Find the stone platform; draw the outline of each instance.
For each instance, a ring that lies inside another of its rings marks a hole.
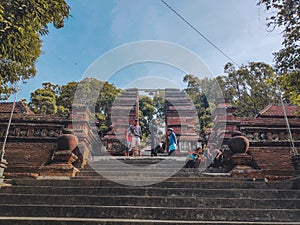
[[[293,180],[281,182],[267,182],[263,180],[241,179],[234,179],[230,177],[211,177],[200,174],[194,169],[182,169],[164,181],[145,186],[133,186],[123,185],[104,177],[93,169],[98,167],[97,163],[101,163],[102,168],[107,168],[116,179],[123,180],[131,180],[132,174],[126,174],[121,164],[113,164],[115,169],[111,169],[112,162],[108,160],[94,162],[93,167],[89,165],[74,178],[60,179],[53,177],[34,179],[24,179],[18,178],[10,181],[12,187],[1,187],[0,192],[0,224],[7,225],[14,224],[23,225],[34,224],[57,225],[81,224],[92,225],[100,224],[129,225],[145,224],[149,225],[172,224],[277,224],[300,224],[300,191]],[[142,177],[147,175],[147,171],[143,171],[143,167],[158,163],[163,159],[141,158],[126,159],[122,157],[119,159],[140,169],[141,174],[140,178],[135,178],[137,183],[143,181]],[[160,176],[164,171],[153,171],[153,180]],[[167,171],[173,167],[166,167]],[[176,166],[176,159],[173,160]]]

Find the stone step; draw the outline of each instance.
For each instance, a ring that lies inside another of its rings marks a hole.
[[[145,206],[158,207],[162,206],[167,207],[179,207],[202,208],[235,208],[278,209],[299,209],[300,199],[291,199],[286,198],[282,199],[265,199],[261,197],[253,199],[249,198],[220,198],[210,197],[212,198],[204,197],[182,196],[144,196],[126,195],[122,196],[118,195],[64,195],[42,194],[18,194],[0,193],[0,200],[1,204],[10,205],[17,204],[44,205],[79,205],[83,206],[87,205],[112,206],[120,205],[125,206]]]
[[[170,170],[171,171],[161,171],[157,170],[153,171],[145,171],[142,169],[135,169],[133,170],[126,170],[128,171],[114,170],[111,171],[107,170],[98,170],[99,172],[100,173],[105,175],[106,176],[128,177],[134,176],[140,177],[138,176],[146,177],[144,176],[151,177],[164,177],[168,178],[174,175],[174,171]],[[176,170],[175,172],[175,176],[178,177],[182,177],[197,176],[197,173],[189,173],[180,171],[176,173]],[[94,174],[94,171],[93,174],[97,176],[97,174]],[[85,174],[88,175],[90,174]]]
[[[162,182],[159,182],[152,185],[153,187],[172,188],[186,188],[209,189],[273,189],[277,189],[280,183],[276,182],[270,182],[247,180],[241,180],[226,179],[226,178],[218,180],[218,178],[210,179],[203,178],[203,179],[197,177],[193,178],[182,177],[181,179],[174,178],[170,178]],[[97,178],[95,179],[79,179],[75,178],[73,179],[60,179],[56,180],[48,179],[14,179],[13,184],[19,186],[45,186],[68,187],[100,187],[108,186],[112,187],[121,185],[110,180]],[[131,179],[133,182],[133,184],[138,184],[140,180],[134,180],[132,179],[135,177],[127,177],[115,177],[119,178],[114,181],[122,181],[122,179],[129,182]],[[292,184],[287,184],[283,189],[289,189]],[[151,177],[150,180],[154,180],[155,177]],[[143,182],[142,178],[140,182]]]
[[[84,186],[72,187],[50,186],[15,186],[11,187],[3,187],[0,189],[0,193],[22,194],[59,195],[84,195],[107,196],[146,196],[183,197],[215,198],[228,198],[269,199],[300,199],[300,191],[298,190],[254,189],[212,189],[190,188],[178,188],[174,187],[170,188],[154,187],[141,187],[119,186]]]
[[[72,218],[60,217],[61,218],[56,217],[50,218],[52,217],[0,217],[0,224],[7,225],[68,225],[76,225],[80,224],[89,225],[125,225],[123,224],[130,225],[189,225],[193,224],[218,225],[225,225],[223,224],[230,225],[281,225],[284,223],[277,221],[279,222],[272,222],[270,221],[266,222],[258,221],[254,222],[248,221],[250,222],[240,221],[229,221],[231,220],[223,221],[210,221],[206,220],[198,221],[200,220],[195,221],[177,220],[165,220],[153,219],[149,220],[141,219],[123,219],[101,218],[75,218],[77,217]],[[284,222],[285,225],[299,225],[299,222]]]
[[[122,225],[137,224],[147,224],[151,225],[170,224],[288,224],[300,224],[300,190],[295,188],[293,181],[277,182],[267,182],[263,180],[235,179],[226,176],[218,177],[204,175],[193,169],[182,169],[166,180],[161,179],[166,175],[166,171],[160,171],[150,174],[145,167],[155,167],[158,160],[150,158],[140,159],[126,159],[126,161],[133,164],[135,171],[124,171],[122,164],[104,160],[100,166],[107,170],[101,176],[89,165],[78,174],[79,176],[74,178],[62,177],[39,177],[35,179],[13,179],[11,187],[1,187],[0,192],[0,225],[19,224],[17,225],[28,224],[32,225],[39,224],[65,224],[118,224]],[[142,186],[147,179],[154,182],[152,186]],[[164,168],[171,170],[176,168],[178,161],[174,160],[175,164]],[[105,175],[109,174],[110,180],[106,179]],[[99,166],[98,161],[94,166]]]
[[[179,177],[173,176],[163,181],[166,182],[164,181],[172,182],[176,182],[180,183],[185,182],[203,182],[227,182],[230,180],[226,177],[222,178],[221,176],[220,179],[216,180],[215,178],[194,176],[192,175],[188,175],[190,176],[183,177]],[[71,178],[70,180],[95,180],[101,180],[103,181],[108,180],[105,177],[99,174],[95,175],[87,176],[89,175],[79,176],[74,177],[76,178]],[[275,186],[281,184],[278,182],[273,182],[274,187]],[[153,176],[154,180],[158,180],[162,178],[160,177],[154,177]],[[127,177],[119,177],[121,180],[128,179]],[[246,179],[242,179],[238,182],[244,182],[246,181]],[[248,181],[250,182],[254,180],[252,178],[251,180],[247,180]],[[239,181],[237,180],[235,181],[232,179],[233,182],[237,182]],[[291,183],[291,184],[288,183],[287,185],[291,186],[292,182]],[[261,182],[264,180],[256,180]],[[288,187],[286,186],[285,186],[281,185],[286,188]]]
[[[287,222],[285,221],[294,222],[299,222],[300,209],[251,209],[229,208],[202,208],[180,207],[155,207],[149,206],[145,207],[137,206],[123,206],[121,205],[115,206],[67,205],[52,206],[44,205],[0,204],[0,216],[4,216],[47,217],[63,217],[94,218],[107,218],[130,219],[143,219],[180,220],[183,218],[188,221],[207,220],[208,217],[210,221],[222,221],[226,220],[245,221],[261,221],[266,222],[270,221]]]
[[[173,176],[177,175],[177,177],[187,176],[188,178],[191,175],[199,177],[203,177],[205,176],[201,174],[199,169],[197,168],[184,168],[180,169],[176,168],[143,168],[138,167],[136,168],[134,167],[126,168],[106,167],[97,167],[99,168],[94,168],[81,170],[77,173],[76,177],[89,176],[98,176],[100,173],[105,172],[105,173],[114,175],[115,174],[132,174],[136,173],[143,174],[141,173],[148,174],[153,174],[157,175],[162,174],[169,175],[170,173],[174,174]],[[228,173],[223,175],[230,176],[230,174]]]
[[[93,160],[88,161],[90,165],[95,164],[116,163],[120,163],[120,162],[129,164],[142,165],[146,165],[159,163],[163,162],[167,163],[173,163],[175,164],[185,160],[185,155],[180,156],[169,156],[163,155],[165,156],[159,156],[151,157],[150,155],[140,156],[111,156],[106,153],[106,155],[94,157]]]

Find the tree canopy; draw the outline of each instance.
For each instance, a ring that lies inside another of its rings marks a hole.
[[[0,84],[0,99],[7,99],[13,90],[12,84],[21,79],[25,80],[33,77],[36,73],[35,64],[42,51],[41,48],[41,35],[45,35],[49,33],[48,26],[49,23],[53,23],[55,28],[60,28],[64,26],[64,21],[69,15],[70,9],[65,0],[0,0]]]
[[[299,44],[300,38],[300,0],[260,0],[258,4],[265,5],[266,9],[272,13],[267,19],[268,22],[267,25],[272,30],[276,28],[282,28],[283,42],[282,41],[283,48],[279,52],[275,53],[275,57],[278,69],[285,72],[291,70],[300,69],[300,48]]]
[[[200,132],[204,134],[205,133],[205,129],[211,127],[212,124],[211,111],[210,103],[213,104],[213,102],[209,103],[207,95],[208,96],[213,92],[210,92],[208,86],[213,87],[208,84],[213,83],[210,79],[206,78],[202,79],[190,74],[185,76],[183,80],[186,84],[187,82],[187,87],[185,91],[192,101],[197,111],[197,116],[196,123],[199,127],[198,128]]]
[[[31,93],[31,101],[29,104],[29,106],[34,113],[41,114],[56,114],[57,112],[56,97],[55,90],[57,87],[57,85],[54,85],[50,83],[43,83],[43,87],[38,89]]]
[[[276,65],[276,69],[278,76],[277,82],[279,86],[284,93],[285,99],[289,102],[300,106],[300,85],[299,87],[300,79],[300,0],[259,0],[258,4],[265,6],[267,11],[271,12],[271,14],[267,19],[267,26],[273,30],[277,28],[282,29],[282,34],[283,38],[282,47],[278,52],[274,53]]]
[[[243,65],[240,69],[236,69],[232,63],[227,63],[224,68],[228,76],[220,76],[216,78],[220,85],[224,95],[233,105],[237,107],[236,114],[240,116],[249,117],[255,116],[257,113],[269,104],[278,102],[276,91],[277,91],[276,87],[274,84],[275,76],[274,69],[270,65],[260,62],[251,62],[247,65]]]
[[[85,104],[93,113],[99,125],[99,133],[104,135],[106,131],[111,124],[110,111],[116,97],[120,94],[121,90],[117,88],[112,84],[92,78],[87,78],[79,82],[73,81],[61,86],[47,82],[43,83],[43,87],[38,89],[31,93],[31,98],[29,104],[29,106],[34,113],[39,114],[47,114],[63,116],[68,116],[72,109],[72,105],[75,103]]]
[[[274,104],[278,103],[277,91],[275,83],[276,76],[274,70],[270,65],[260,62],[251,62],[246,65],[241,66],[240,68],[236,69],[232,63],[227,63],[224,68],[226,75],[210,79],[206,78],[201,79],[193,75],[186,75],[183,80],[187,85],[186,92],[192,100],[198,114],[200,132],[204,132],[206,128],[210,128],[212,124],[211,111],[215,106],[215,102],[219,97],[223,96],[229,100],[233,106],[237,108],[236,112],[237,116],[248,117],[256,116],[255,115],[269,104]]]
[[[147,138],[150,133],[149,124],[150,126],[151,121],[153,118],[155,111],[154,102],[152,98],[148,96],[141,95],[140,97],[139,95],[139,122],[141,126],[143,135],[143,138]]]

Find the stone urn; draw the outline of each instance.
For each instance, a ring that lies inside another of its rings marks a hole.
[[[241,178],[260,178],[264,177],[262,171],[259,171],[259,168],[252,156],[248,153],[250,143],[247,137],[243,136],[242,133],[237,131],[238,132],[234,132],[228,142],[228,146],[232,154],[229,161],[229,168],[227,169],[231,170],[231,175],[232,177]]]
[[[64,129],[62,132],[62,136],[61,134],[58,138],[57,145],[57,151],[62,150],[68,150],[73,151],[78,145],[78,138],[75,136],[73,131],[68,129]]]
[[[64,129],[62,132],[62,135],[58,136],[57,147],[54,153],[53,160],[55,162],[60,162],[71,163],[75,162],[78,158],[73,152],[78,146],[78,138],[75,136],[73,131],[68,129]]]
[[[62,133],[58,138],[57,143],[57,147],[54,152],[52,158],[51,162],[48,166],[44,167],[40,174],[42,176],[61,176],[74,177],[79,170],[74,166],[74,164],[78,159],[78,155],[77,157],[76,153],[78,149],[78,138],[75,136],[73,131],[68,129],[66,129],[62,131]]]
[[[248,151],[249,147],[249,142],[248,138],[244,137],[240,132],[235,132],[229,140],[228,142],[228,146],[231,151],[233,154],[238,153],[246,153]]]

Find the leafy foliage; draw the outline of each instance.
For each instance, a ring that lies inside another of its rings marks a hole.
[[[282,71],[286,72],[290,70],[300,69],[300,48],[299,44],[300,38],[300,0],[260,0],[258,4],[262,4],[265,5],[266,9],[273,13],[267,19],[268,23],[267,25],[273,29],[278,28],[283,28],[283,43],[282,41],[283,48],[279,52],[275,54],[277,64],[277,68]]]
[[[149,126],[154,115],[155,109],[153,100],[149,96],[145,96],[141,95],[143,96],[139,96],[139,119],[140,125],[142,129],[143,139],[144,139],[150,135],[150,131]]]
[[[64,20],[68,17],[70,9],[65,0],[0,0],[0,75],[0,87],[1,99],[7,99],[14,89],[11,85],[21,79],[28,79],[32,77],[36,74],[35,64],[41,53],[41,43],[40,36],[48,34],[48,24],[53,23],[55,28],[60,28],[64,26]]]
[[[41,114],[47,114],[63,116],[68,116],[72,109],[72,105],[78,103],[86,105],[94,115],[98,123],[100,131],[99,132],[104,134],[108,129],[111,124],[110,115],[110,110],[116,97],[120,94],[121,90],[115,87],[114,85],[107,82],[103,82],[93,78],[87,78],[79,82],[72,81],[67,84],[62,86],[50,83],[43,83],[43,87],[31,93],[31,101],[29,102],[29,106],[33,111],[34,113]]]
[[[43,88],[38,89],[32,93],[31,94],[31,101],[29,104],[29,106],[34,113],[39,114],[56,114],[57,112],[56,97],[52,84],[48,83],[43,83]]]
[[[159,117],[159,120],[164,121],[165,119],[165,96],[164,91],[160,91],[153,96],[154,110],[154,116],[155,114],[158,119]]]
[[[62,85],[60,89],[60,91],[57,98],[57,105],[69,110],[71,110],[73,102],[74,96],[74,92],[75,94],[78,84],[78,82],[73,81],[66,84],[67,85]]]
[[[224,69],[228,76],[220,76],[216,78],[220,85],[225,97],[229,99],[232,104],[237,107],[236,114],[239,116],[249,117],[254,116],[261,110],[269,104],[276,103],[278,100],[276,93],[276,87],[274,84],[275,80],[275,76],[274,71],[272,67],[264,63],[260,62],[251,62],[247,65],[244,65],[240,68],[236,70],[232,63],[227,63]]]
[[[238,116],[249,117],[256,115],[261,110],[269,104],[278,103],[278,100],[276,92],[276,83],[274,71],[272,67],[264,63],[258,62],[251,62],[247,65],[243,65],[240,69],[236,69],[232,63],[227,63],[224,68],[226,75],[217,77],[213,79],[206,78],[200,79],[193,75],[186,75],[183,80],[187,85],[186,92],[192,100],[198,114],[200,134],[205,134],[205,129],[212,126],[211,112],[215,106],[215,100],[222,96],[226,97],[231,103],[231,104],[237,108],[236,113]]]
[[[102,82],[101,88],[99,92],[99,95],[97,99],[96,107],[96,111],[97,113],[101,113],[104,116],[100,117],[97,117],[100,122],[106,126],[109,127],[111,119],[110,111],[117,96],[119,96],[121,92],[122,91],[114,86],[114,85],[107,82]],[[104,118],[104,119],[101,118],[105,117]]]
[[[299,72],[295,71],[289,73],[278,76],[277,79],[280,87],[283,92],[283,96],[287,103],[294,104],[300,106],[300,76]]]
[[[209,86],[212,87],[210,84],[214,83],[210,80],[211,79],[206,78],[202,80],[197,77],[193,75],[185,75],[184,79],[182,80],[187,84],[187,88],[184,90],[191,99],[197,111],[197,115],[198,119],[196,122],[198,121],[199,123],[199,129],[200,133],[205,133],[205,129],[211,127],[212,123],[211,114],[211,109],[210,104],[213,104],[213,102],[209,103],[208,98],[207,96],[212,95],[212,91],[208,91],[214,88],[209,89]]]
[[[294,104],[300,105],[299,77],[300,77],[300,0],[259,0],[258,4],[265,6],[267,11],[271,12],[271,14],[267,19],[268,23],[267,26],[273,30],[277,28],[282,29],[283,42],[282,43],[282,49],[275,53],[276,70],[279,76],[277,81],[280,87],[284,91],[284,95],[287,101]]]

